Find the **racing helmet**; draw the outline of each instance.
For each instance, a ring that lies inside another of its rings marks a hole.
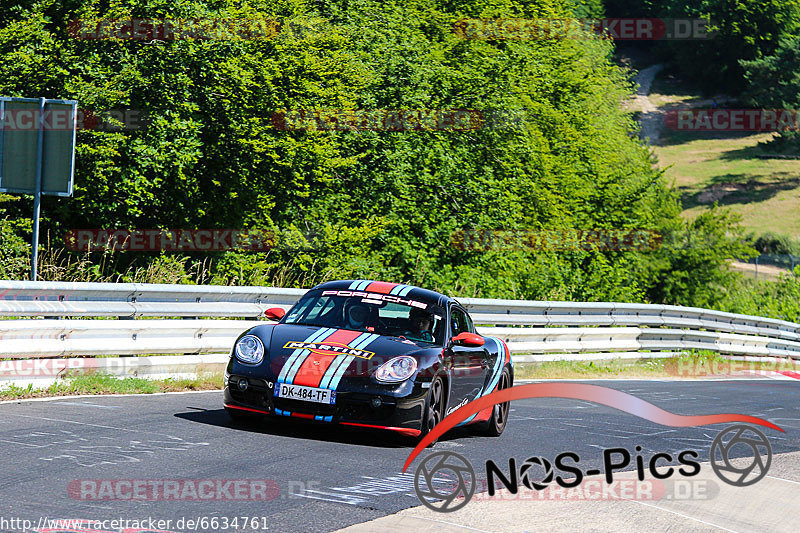
[[[371,310],[369,306],[357,300],[350,300],[345,302],[344,311],[344,320],[346,325],[358,328],[364,327],[369,321],[371,317]]]

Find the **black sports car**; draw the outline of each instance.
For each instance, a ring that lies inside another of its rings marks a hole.
[[[457,408],[483,395],[512,386],[513,368],[508,348],[502,340],[478,335],[469,314],[456,300],[435,292],[407,285],[367,280],[330,281],[311,289],[286,314],[282,308],[269,308],[265,314],[279,323],[259,325],[243,333],[235,343],[225,375],[224,404],[226,411],[236,420],[263,415],[281,415],[342,424],[393,430],[412,437],[422,437],[445,416]],[[487,435],[500,435],[505,427],[509,408],[507,403],[490,407],[463,422],[474,423]]]

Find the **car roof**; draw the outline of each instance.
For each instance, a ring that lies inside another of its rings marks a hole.
[[[434,291],[414,286],[402,284],[372,280],[337,280],[323,283],[312,288],[311,290],[355,290],[398,295],[436,301],[443,306],[455,301],[455,299]]]

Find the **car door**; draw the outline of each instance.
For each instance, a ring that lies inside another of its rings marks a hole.
[[[453,304],[450,309],[450,332],[445,353],[445,358],[452,370],[451,395],[449,405],[451,409],[473,400],[482,388],[486,379],[488,353],[485,346],[468,346],[456,344],[451,340],[459,334],[465,332],[475,333],[473,325],[466,312],[460,306]]]
[[[488,388],[492,383],[492,378],[497,379],[503,365],[503,361],[497,361],[505,357],[502,350],[496,350],[492,347],[497,345],[490,342],[482,346],[485,355],[482,361],[484,370],[481,387],[484,391],[484,395],[490,392]],[[477,333],[471,318],[467,313],[467,320],[471,332]]]

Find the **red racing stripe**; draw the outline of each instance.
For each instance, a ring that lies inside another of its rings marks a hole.
[[[271,414],[267,411],[258,410],[254,409],[228,404],[224,404],[225,407],[247,411],[264,414]]]
[[[482,421],[486,421],[490,419],[493,413],[493,407],[488,407],[477,414],[471,423]]]
[[[318,387],[321,380],[325,372],[337,355],[327,355],[311,353],[302,364],[293,381],[294,384],[311,387]]]
[[[406,435],[414,437],[421,435],[421,431],[417,429],[396,427],[375,425],[358,423],[346,422],[342,422],[339,424],[350,426],[369,428],[378,429],[383,429],[392,431]]]
[[[393,283],[376,281],[371,283],[367,286],[365,290],[369,292],[375,292],[384,294],[388,294],[399,284]]]
[[[475,417],[470,423],[485,421],[489,420],[493,414],[494,406],[493,406],[487,408],[477,413]],[[499,386],[499,381],[498,384],[492,392],[497,391]]]
[[[312,387],[318,387],[326,371],[337,355],[320,354],[312,352],[308,355],[295,375],[293,382],[294,384]],[[322,342],[339,343],[347,345],[363,333],[346,330],[338,330]]]

